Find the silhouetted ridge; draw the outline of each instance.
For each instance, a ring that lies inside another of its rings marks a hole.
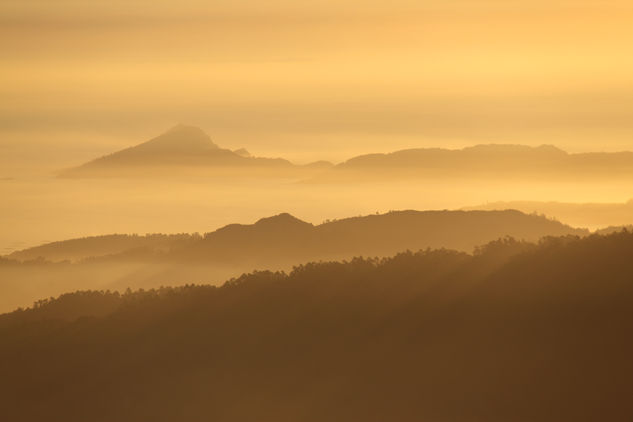
[[[266,226],[276,226],[282,229],[289,226],[295,225],[307,227],[306,226],[312,227],[312,224],[303,221],[295,217],[288,213],[282,213],[277,215],[269,217],[262,218],[254,224],[261,227]]]
[[[114,235],[94,236],[48,243],[34,247],[14,252],[8,257],[22,261],[36,259],[40,257],[50,261],[78,261],[86,258],[117,254],[127,251],[142,249],[153,251],[167,251],[191,242],[199,241],[202,237],[197,234],[147,234],[143,236],[132,235],[112,234]]]
[[[555,177],[559,180],[585,178],[589,179],[602,178],[633,178],[633,152],[589,153],[571,154],[551,145],[543,145],[536,147],[522,145],[488,144],[469,147],[461,149],[424,148],[407,149],[388,153],[375,153],[356,156],[334,167],[333,171],[315,178],[313,182],[324,181],[333,182],[351,180],[356,182],[389,180],[394,177],[399,178],[428,178],[436,181],[457,178],[484,179],[504,177],[523,178],[530,180]]]
[[[573,228],[540,216],[526,215],[517,211],[415,211],[411,210],[349,218],[327,222],[314,226],[285,213],[262,219],[252,225],[232,224],[205,235],[203,241],[193,244],[174,252],[173,257],[183,260],[239,264],[254,268],[278,268],[294,263],[317,259],[345,259],[356,255],[369,256],[387,256],[407,249],[414,250],[446,247],[470,252],[476,246],[504,236],[509,236],[534,242],[544,236],[575,235],[581,236],[589,233],[585,230]]]
[[[502,158],[517,161],[525,160],[525,164],[538,165],[543,159],[548,161],[562,159],[569,154],[553,146],[547,146],[533,147],[522,145],[494,144],[472,146],[455,150],[436,148],[422,148],[401,150],[389,153],[378,153],[362,155],[351,159],[339,165],[339,169],[358,166],[427,166],[450,169],[454,166],[467,164],[476,167],[479,159],[482,166],[503,165],[503,161],[491,163],[486,159],[497,159]]]
[[[334,164],[328,161],[324,160],[321,160],[313,162],[306,164],[302,166],[306,168],[319,169],[329,169],[335,166],[334,165]]]
[[[470,147],[465,147],[460,151],[479,154],[503,155],[507,155],[511,156],[519,154],[532,155],[542,155],[563,157],[568,155],[568,153],[552,145],[541,145],[536,147],[514,144],[481,144]]]
[[[103,176],[133,175],[136,169],[145,170],[150,167],[179,166],[192,169],[199,168],[217,169],[238,168],[262,168],[273,167],[289,168],[293,167],[291,163],[282,159],[251,157],[246,150],[242,149],[236,152],[218,147],[204,131],[196,127],[181,124],[148,141],[94,160],[72,169],[62,172],[60,176],[79,177],[83,175],[94,176]]]
[[[183,151],[202,151],[210,149],[218,149],[219,147],[213,143],[210,137],[201,129],[197,127],[179,124],[163,134],[144,143],[132,148],[141,149],[148,151],[152,150],[161,152],[168,151],[172,151],[176,152]]]
[[[114,235],[62,241],[14,252],[10,258],[25,260],[41,257],[51,261],[73,260],[110,255],[112,260],[121,259],[125,256],[140,258],[139,249],[146,250],[151,261],[151,252],[160,252],[159,261],[180,260],[192,260],[211,263],[238,265],[244,270],[257,266],[267,268],[275,268],[308,260],[349,258],[355,255],[372,256],[386,256],[408,249],[413,250],[444,247],[471,252],[475,246],[506,236],[535,242],[543,236],[575,235],[582,236],[589,233],[537,215],[527,215],[515,210],[497,211],[422,211],[407,210],[341,219],[313,225],[286,213],[260,219],[255,224],[230,224],[201,237],[196,235],[154,235],[138,236]]]
[[[500,144],[477,145],[461,149],[415,148],[386,153],[371,153],[353,157],[337,165],[322,161],[296,166],[284,159],[253,157],[243,148],[232,151],[218,147],[201,129],[192,126],[178,125],[165,133],[147,142],[97,159],[76,168],[65,171],[60,175],[71,177],[91,176],[135,175],[131,170],[153,166],[179,165],[188,168],[232,169],[256,168],[265,170],[261,175],[302,178],[307,182],[352,180],[357,181],[378,181],[399,178],[469,178],[528,177],[529,179],[558,177],[567,178],[596,178],[633,177],[633,152],[593,153],[570,154],[552,145],[531,146]],[[238,178],[242,172],[234,172],[230,175]],[[316,173],[306,175],[309,170]]]
[[[632,421],[633,403],[630,399],[633,347],[633,234],[625,232],[607,236],[547,238],[536,245],[505,238],[482,247],[473,255],[447,250],[408,251],[389,258],[313,263],[297,266],[291,273],[257,272],[230,280],[221,287],[189,286],[114,294],[107,292],[80,292],[38,302],[33,309],[0,316],[0,391],[3,418],[12,421],[64,420],[69,422],[196,421],[292,421],[319,422],[331,420],[374,422],[465,421],[507,422]]]
[[[449,248],[471,253],[476,246],[507,236],[522,240],[534,242],[545,236],[584,236],[590,233],[537,215],[528,215],[514,211],[396,211],[385,214],[348,218],[312,225],[286,213],[261,219],[252,224],[231,224],[201,236],[196,234],[162,235],[110,235],[56,242],[16,252],[9,257],[13,260],[0,261],[0,312],[29,304],[40,296],[55,296],[68,291],[82,289],[121,289],[192,283],[217,283],[227,278],[256,269],[267,270],[287,270],[300,263],[312,261],[350,259],[355,256],[385,257],[406,250]]]
[[[526,201],[492,202],[472,207],[466,207],[465,210],[498,210],[515,209],[525,213],[536,213],[549,216],[570,225],[581,227],[589,227],[593,229],[599,229],[611,226],[627,226],[633,224],[633,201],[629,201],[617,203],[571,203],[551,201],[547,202],[543,201]]]

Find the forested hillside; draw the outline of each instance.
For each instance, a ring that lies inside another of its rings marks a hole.
[[[276,421],[386,421],[454,420],[463,421],[624,421],[633,418],[633,405],[629,397],[633,382],[633,281],[633,233],[622,232],[604,236],[546,238],[537,245],[508,239],[492,242],[471,254],[443,249],[403,253],[390,258],[314,263],[296,267],[291,273],[259,272],[233,279],[220,287],[190,286],[124,293],[80,292],[41,302],[34,308],[0,316],[0,404],[6,420],[125,421],[153,420]]]
[[[404,251],[431,248],[447,248],[470,252],[477,246],[505,236],[537,242],[542,236],[587,235],[587,230],[574,228],[541,216],[527,215],[517,211],[418,211],[408,210],[340,219],[314,225],[285,213],[261,219],[253,224],[231,224],[203,235],[190,234],[107,235],[55,242],[13,253],[10,260],[0,260],[0,312],[10,311],[39,299],[77,290],[120,290],[172,286],[195,283],[218,284],[231,277],[255,270],[289,270],[293,265],[313,261],[350,259],[355,256],[384,257]],[[47,261],[67,261],[53,264]]]

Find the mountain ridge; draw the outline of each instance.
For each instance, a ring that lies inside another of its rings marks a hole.
[[[317,161],[304,165],[297,165],[283,158],[254,157],[244,148],[233,150],[220,148],[201,128],[179,124],[161,135],[139,144],[95,159],[76,167],[59,172],[60,177],[132,176],[136,173],[142,174],[152,167],[179,166],[184,168],[218,170],[241,169],[227,174],[238,177],[240,170],[260,168],[264,171],[259,176],[272,175],[286,177],[294,177],[315,183],[323,182],[328,183],[347,180],[364,181],[389,180],[395,178],[477,178],[513,177],[538,179],[554,177],[571,178],[598,178],[633,177],[633,151],[569,153],[553,145],[532,146],[517,144],[479,144],[458,149],[436,148],[410,148],[384,153],[369,153],[357,155],[337,164],[324,161]],[[305,175],[306,171],[315,171],[315,175]]]
[[[577,227],[603,228],[609,226],[627,226],[633,224],[633,199],[623,202],[603,203],[597,202],[575,203],[555,201],[498,201],[462,208],[466,210],[494,210],[515,209],[525,213],[537,213],[546,215]]]
[[[587,235],[590,231],[572,227],[541,216],[529,215],[516,210],[428,210],[424,211],[402,210],[385,213],[343,218],[324,222],[316,225],[304,221],[288,213],[282,213],[262,218],[251,224],[228,224],[201,236],[184,234],[149,234],[145,236],[116,234],[54,242],[15,252],[7,256],[12,259],[27,260],[42,257],[49,260],[55,248],[68,248],[72,251],[83,248],[94,250],[95,246],[89,247],[89,243],[98,244],[101,239],[107,243],[111,240],[119,242],[124,246],[101,247],[105,255],[143,247],[149,247],[153,237],[162,250],[170,250],[170,245],[179,245],[176,255],[182,258],[189,253],[199,254],[205,245],[215,245],[219,254],[231,244],[234,251],[244,248],[250,248],[258,242],[268,242],[268,248],[271,241],[295,243],[286,246],[292,254],[312,243],[325,242],[321,249],[341,250],[346,244],[352,254],[375,250],[368,255],[377,255],[381,249],[397,252],[398,248],[415,250],[427,247],[446,247],[469,250],[480,244],[500,237],[511,236],[521,239],[536,240],[545,235]],[[460,229],[468,240],[459,242]],[[73,258],[60,252],[61,260]],[[381,241],[388,242],[389,246],[379,245]],[[431,244],[427,243],[432,236],[435,240]],[[201,255],[213,255],[207,251]],[[441,241],[445,237],[451,241]]]
[[[415,148],[400,150],[388,153],[374,153],[357,156],[337,165],[336,169],[359,170],[363,168],[400,167],[452,171],[460,169],[481,171],[486,169],[510,171],[546,170],[563,172],[579,168],[608,170],[610,166],[617,165],[619,170],[627,170],[633,172],[633,152],[628,151],[614,152],[600,152],[570,153],[551,145],[532,146],[516,144],[481,144],[459,149],[429,148]]]
[[[271,158],[253,157],[244,148],[233,151],[219,147],[211,139],[202,129],[194,126],[180,124],[147,141],[92,160],[79,166],[61,171],[57,176],[69,178],[87,176],[114,175],[120,172],[148,169],[153,167],[178,166],[195,168],[206,167],[214,168],[233,167],[243,168],[254,167],[290,167],[294,166],[288,161],[280,158]]]
[[[122,290],[129,288],[152,288],[167,285],[194,283],[214,284],[243,273],[256,270],[287,271],[297,264],[313,261],[348,260],[356,256],[375,257],[389,256],[407,250],[413,251],[443,248],[469,252],[482,245],[508,236],[532,242],[551,236],[585,237],[589,233],[540,216],[528,215],[515,211],[397,211],[390,213],[347,218],[314,225],[285,214],[260,219],[252,224],[230,224],[205,234],[127,236],[123,235],[71,240],[42,246],[17,252],[8,259],[0,258],[0,310],[12,309],[29,304],[42,297],[56,296],[75,289]]]

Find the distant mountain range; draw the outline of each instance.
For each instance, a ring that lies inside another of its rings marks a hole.
[[[245,169],[252,168],[289,169],[297,167],[288,161],[280,158],[269,158],[253,157],[246,149],[242,148],[233,151],[221,148],[215,144],[207,134],[199,128],[180,124],[174,127],[163,134],[143,143],[96,159],[77,167],[65,170],[60,173],[60,177],[73,177],[126,176],[133,175],[136,170],[142,172],[152,168],[162,168],[167,167],[220,169],[233,168]]]
[[[562,180],[573,179],[620,178],[633,178],[633,152],[571,154],[550,145],[535,147],[519,145],[509,145],[489,144],[454,150],[436,148],[426,149],[408,149],[386,154],[369,154],[355,157],[335,167],[336,174],[327,174],[325,178],[337,179],[344,178],[367,180],[398,177],[405,178],[449,179],[453,178],[466,179],[476,178],[497,180],[501,177],[513,179],[548,180],[552,177]]]
[[[528,213],[534,213],[543,214],[549,217],[555,218],[567,224],[577,227],[602,228],[609,226],[627,226],[633,224],[633,199],[623,203],[575,203],[532,201],[493,202],[471,207],[463,208],[466,210],[502,210],[513,209]]]
[[[550,145],[535,147],[516,145],[481,145],[455,150],[436,148],[408,149],[385,154],[368,154],[355,157],[335,166],[328,162],[320,161],[306,165],[296,165],[285,159],[254,157],[243,148],[233,151],[218,147],[205,132],[197,127],[178,125],[165,133],[144,143],[101,157],[77,167],[60,172],[61,177],[124,177],[146,173],[150,168],[178,167],[192,169],[228,172],[236,176],[248,170],[257,170],[259,175],[285,175],[325,183],[349,180],[358,181],[371,181],[398,178],[518,178],[545,179],[553,177],[564,179],[633,178],[633,152],[601,153],[603,152],[571,154]],[[305,173],[305,170],[318,170],[317,174]],[[167,173],[171,178],[174,173]]]

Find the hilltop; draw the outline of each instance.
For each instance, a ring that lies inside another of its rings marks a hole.
[[[254,270],[288,270],[295,265],[310,261],[350,259],[355,256],[387,256],[407,250],[416,251],[431,248],[449,248],[471,253],[476,246],[507,236],[528,241],[536,241],[545,236],[585,236],[589,231],[573,228],[552,220],[515,211],[398,211],[385,214],[349,218],[313,225],[288,214],[282,214],[261,219],[253,224],[232,224],[202,235],[109,235],[57,242],[16,252],[0,262],[0,312],[27,305],[40,298],[78,289],[109,289],[144,288],[191,283],[216,284],[227,278]]]
[[[474,247],[505,236],[531,241],[536,241],[545,236],[575,235],[580,236],[588,234],[586,230],[573,228],[542,217],[527,215],[517,211],[422,211],[406,210],[337,220],[314,226],[286,214],[258,221],[253,225],[232,225],[207,234],[199,243],[191,244],[174,254],[182,259],[248,263],[257,266],[324,259],[343,259],[355,256],[387,256],[405,250],[417,250],[429,248],[447,248],[470,252]]]
[[[548,202],[540,201],[520,201],[492,202],[476,206],[463,208],[466,210],[503,210],[514,209],[526,213],[536,213],[543,214],[574,226],[597,228],[601,228],[609,226],[625,226],[633,224],[633,200],[620,203],[569,203],[552,201]]]
[[[405,210],[373,215],[345,218],[313,225],[286,213],[260,219],[253,224],[231,224],[200,236],[183,234],[173,235],[156,234],[143,236],[118,234],[75,239],[50,243],[12,253],[9,258],[25,261],[40,258],[50,261],[76,261],[91,257],[118,257],[128,252],[148,251],[161,252],[161,260],[170,259],[245,263],[261,265],[278,265],[299,260],[341,259],[357,255],[370,256],[387,256],[406,249],[449,248],[469,252],[476,246],[506,236],[529,241],[536,241],[545,236],[588,235],[588,230],[574,228],[550,219],[513,210],[497,211],[451,211],[447,210],[427,211]]]

